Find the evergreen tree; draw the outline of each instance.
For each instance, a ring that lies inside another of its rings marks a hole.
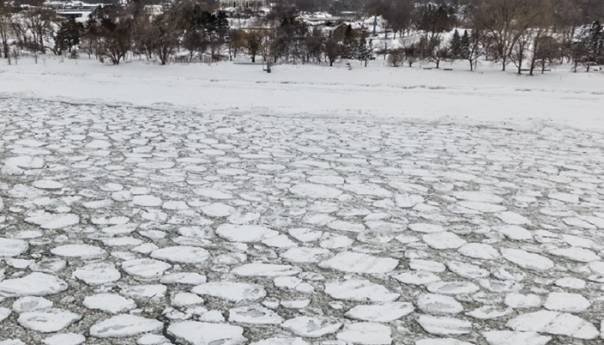
[[[80,41],[81,34],[83,33],[84,28],[82,24],[75,21],[75,19],[71,19],[66,21],[62,22],[56,36],[55,41],[55,48],[54,50],[57,55],[61,55],[65,51],[71,52],[73,47],[79,45]]]
[[[369,46],[366,38],[368,33],[364,32],[360,36],[359,40],[355,54],[356,58],[360,61],[364,62],[366,68],[368,64],[368,60],[371,58],[372,54],[371,48]]]
[[[450,53],[452,58],[461,58],[462,56],[462,42],[461,37],[457,29],[454,32],[454,34],[450,43]]]
[[[604,63],[604,29],[599,21],[595,21],[591,26],[588,32],[587,40],[588,38],[589,55],[590,55],[589,59],[598,64]]]

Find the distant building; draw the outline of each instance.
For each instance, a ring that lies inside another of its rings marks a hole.
[[[227,8],[250,9],[256,9],[262,7],[267,6],[268,2],[267,0],[219,0],[220,8]]]

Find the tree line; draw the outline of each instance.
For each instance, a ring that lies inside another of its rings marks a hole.
[[[31,6],[19,7],[4,0],[0,0],[0,55],[6,59],[17,58],[18,51],[28,51],[36,55],[49,53],[73,56],[87,54],[105,62],[119,64],[129,57],[136,56],[156,60],[162,65],[174,61],[216,61],[236,58],[240,54],[247,54],[253,63],[261,56],[263,61],[291,63],[323,63],[332,65],[340,59],[358,60],[365,64],[380,54],[393,66],[412,65],[418,61],[430,61],[439,69],[443,61],[466,60],[470,70],[475,70],[482,59],[500,63],[503,72],[512,64],[518,73],[546,72],[552,64],[572,63],[575,70],[604,64],[604,31],[600,20],[604,17],[604,0],[451,0],[447,1],[395,0],[274,0],[268,13],[256,14],[253,24],[237,29],[230,25],[228,14],[221,10],[215,0],[177,0],[165,3],[157,13],[149,13],[147,1],[131,0],[124,4],[110,3],[93,11],[84,24],[58,16],[55,11],[34,0],[30,1]],[[331,11],[337,16],[317,24],[305,20],[300,14],[314,11]],[[345,19],[337,19],[344,9],[348,14]]]

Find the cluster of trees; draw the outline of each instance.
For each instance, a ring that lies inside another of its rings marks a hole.
[[[584,0],[467,0],[458,2],[456,6],[446,3],[415,6],[412,16],[406,27],[389,25],[394,32],[411,28],[421,33],[420,38],[402,48],[392,52],[390,57],[392,65],[397,65],[405,59],[410,65],[419,59],[434,61],[438,69],[441,60],[463,59],[468,61],[471,70],[475,69],[479,58],[499,62],[504,72],[510,64],[515,66],[518,74],[526,72],[532,75],[538,68],[543,74],[549,64],[573,61],[576,71],[579,65],[585,65],[588,71],[591,66],[604,64],[604,32],[598,19],[604,16],[604,2]],[[442,33],[448,33],[455,27],[468,28],[461,34],[457,29],[447,43],[442,40]],[[381,4],[390,4],[391,0],[373,0]]]
[[[513,64],[519,72],[546,71],[550,63],[573,62],[576,69],[604,63],[604,30],[600,21],[604,16],[604,0],[296,0],[273,0],[270,13],[261,17],[254,26],[243,29],[232,29],[226,14],[219,10],[215,0],[178,0],[166,2],[159,13],[148,13],[143,0],[129,0],[126,5],[112,4],[97,8],[84,24],[58,17],[53,11],[42,6],[30,6],[23,9],[11,8],[5,0],[0,0],[0,55],[10,59],[12,53],[9,43],[13,39],[17,47],[37,53],[74,54],[80,51],[117,65],[130,55],[145,56],[164,64],[176,59],[190,61],[197,59],[217,60],[235,57],[242,52],[248,54],[254,63],[259,55],[265,61],[303,63],[328,63],[332,65],[340,58],[368,61],[377,53],[383,53],[394,67],[406,63],[411,66],[418,60],[434,62],[437,69],[443,60],[467,60],[471,70],[475,69],[480,58],[500,63],[503,71]],[[302,20],[300,14],[319,10],[336,12],[349,11],[361,19],[354,26],[342,21],[312,25]],[[398,36],[403,47],[393,49],[374,42],[390,42]],[[385,30],[378,31],[379,24],[385,24]]]

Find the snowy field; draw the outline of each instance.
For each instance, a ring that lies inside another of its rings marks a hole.
[[[278,66],[272,76],[260,73],[257,66],[157,66],[138,64],[116,67],[71,62],[30,65],[0,67],[0,345],[71,345],[82,344],[303,345],[388,344],[421,345],[595,345],[604,343],[604,162],[603,75],[556,73],[529,80],[506,74],[400,70],[373,67],[369,71]]]

